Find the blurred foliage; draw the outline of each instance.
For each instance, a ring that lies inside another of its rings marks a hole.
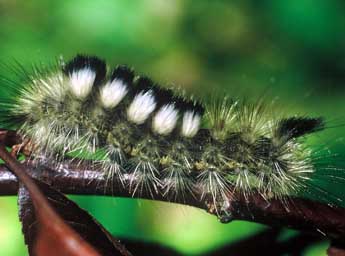
[[[266,98],[279,97],[278,105],[284,106],[283,111],[287,113],[296,113],[327,116],[331,126],[344,125],[345,67],[345,2],[341,0],[293,0],[287,1],[265,0],[217,1],[112,0],[61,0],[57,1],[35,0],[0,0],[0,56],[2,63],[17,60],[27,67],[33,63],[48,62],[57,57],[62,56],[67,59],[78,53],[97,54],[112,64],[130,64],[140,73],[144,73],[165,84],[175,83],[200,96],[224,92],[235,97],[259,98],[264,94]],[[116,235],[161,242],[187,254],[196,254],[248,236],[266,227],[257,224],[238,222],[226,225],[218,223],[215,218],[195,209],[163,203],[133,200],[74,196],[81,206],[89,210],[108,228]],[[0,255],[24,255],[24,247],[17,216],[14,198],[0,198]],[[344,152],[345,145],[343,141],[344,127],[329,129],[309,141],[315,145],[326,145],[336,152]],[[305,255],[323,255],[327,244],[321,244],[307,250]],[[343,194],[344,190],[334,184],[334,193]]]

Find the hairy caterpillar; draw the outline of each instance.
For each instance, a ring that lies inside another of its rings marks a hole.
[[[185,95],[177,93],[173,90],[160,87],[147,77],[136,76],[130,68],[121,66],[109,70],[103,60],[96,57],[79,55],[65,64],[61,64],[46,72],[38,69],[32,74],[25,73],[26,79],[20,85],[14,84],[12,97],[2,100],[0,107],[0,122],[2,126],[11,126],[17,128],[22,135],[32,141],[35,146],[32,156],[37,158],[41,156],[59,162],[71,157],[85,157],[86,152],[95,164],[101,164],[105,176],[121,181],[119,186],[128,186],[133,195],[145,191],[154,196],[161,187],[166,198],[183,197],[187,194],[192,194],[196,187],[202,190],[202,199],[210,199],[217,209],[222,204],[223,200],[233,192],[239,191],[245,195],[256,189],[264,198],[281,198],[285,196],[296,195],[308,187],[307,182],[315,171],[312,150],[305,145],[301,137],[322,130],[325,125],[323,119],[304,116],[283,117],[268,115],[263,103],[248,104],[226,98],[203,104]]]

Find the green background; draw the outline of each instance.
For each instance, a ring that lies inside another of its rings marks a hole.
[[[179,85],[198,95],[206,95],[216,92],[242,98],[257,98],[263,95],[267,98],[276,98],[283,112],[326,116],[330,126],[335,126],[313,137],[311,141],[314,145],[331,147],[332,152],[343,153],[345,147],[343,139],[344,129],[345,87],[345,3],[341,0],[293,0],[285,1],[271,0],[255,1],[244,0],[240,1],[124,0],[61,0],[57,1],[37,0],[0,0],[0,61],[4,63],[18,61],[28,67],[33,63],[48,62],[57,57],[71,58],[77,53],[95,54],[105,59],[112,65],[127,64],[135,68],[138,73],[146,74],[165,85]],[[200,210],[170,204],[137,200],[74,196],[76,200],[116,235],[162,243],[188,255],[201,253],[248,236],[266,228],[261,225],[243,222],[236,222],[225,225]],[[1,197],[0,202],[0,255],[26,255],[17,215],[16,197]],[[304,255],[325,255],[327,241],[306,249]],[[345,185],[328,183],[339,197],[343,197]]]

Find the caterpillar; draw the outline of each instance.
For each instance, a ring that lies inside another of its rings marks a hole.
[[[17,73],[26,78],[20,84],[12,83],[13,93],[9,97],[0,100],[0,126],[15,127],[22,136],[29,139],[34,146],[33,157],[38,159],[42,156],[53,161],[61,162],[70,157],[84,158],[86,153],[93,163],[101,164],[105,176],[111,179],[120,181],[118,186],[127,186],[133,195],[147,192],[153,196],[162,190],[165,198],[183,198],[186,194],[193,195],[196,187],[203,192],[200,200],[209,199],[218,209],[227,196],[234,192],[239,192],[246,196],[255,189],[266,199],[297,195],[302,191],[308,190],[308,183],[316,169],[312,149],[305,144],[303,138],[308,135],[324,129],[325,123],[322,117],[272,115],[263,102],[249,103],[227,97],[215,99],[205,103],[175,89],[161,87],[146,76],[137,76],[131,68],[121,65],[111,69],[98,57],[78,55],[66,63],[62,62],[47,71],[37,68],[30,74],[17,69]],[[11,81],[3,79],[3,84],[11,85]]]

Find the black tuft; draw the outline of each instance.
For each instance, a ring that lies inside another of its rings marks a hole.
[[[321,118],[296,117],[291,117],[293,118],[288,118],[280,120],[277,127],[277,134],[279,137],[283,137],[288,139],[295,138],[324,129],[325,123],[324,125],[324,120]]]
[[[174,94],[172,90],[166,88],[162,88],[157,86],[154,87],[154,92],[156,96],[158,104],[158,105],[162,105],[171,103],[175,103]]]
[[[153,90],[154,84],[154,82],[149,78],[145,76],[141,76],[136,80],[136,84],[134,89],[134,93],[136,94],[142,91],[146,92],[150,90]]]
[[[106,74],[106,66],[105,62],[97,57],[82,55],[78,55],[75,57],[67,63],[63,69],[64,73],[68,75],[78,70],[85,68],[89,68],[95,72],[96,73],[95,84],[98,84],[103,81],[104,78]]]
[[[135,93],[141,92],[142,91],[146,92],[147,91],[152,90],[154,95],[157,102],[157,106],[160,106],[169,103],[173,103],[174,101],[174,95],[172,91],[168,89],[160,87],[160,86],[147,77],[142,76],[138,79],[136,83],[135,89]]]
[[[126,66],[122,65],[118,65],[113,71],[111,75],[111,81],[115,80],[116,79],[122,80],[125,83],[130,85],[131,84],[132,84],[134,77],[134,71]]]
[[[195,100],[190,100],[183,98],[179,97],[178,102],[178,107],[183,111],[193,111],[198,114],[201,115],[203,115],[205,110],[204,109],[203,105],[199,102]]]

